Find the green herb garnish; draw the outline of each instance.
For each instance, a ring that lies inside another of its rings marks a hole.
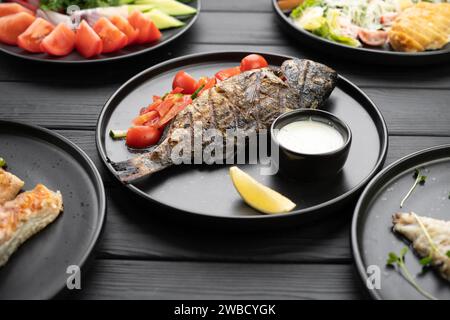
[[[0,156],[0,168],[7,166],[6,165],[6,161],[2,158]]]
[[[433,300],[437,300],[436,298],[427,292],[418,285],[414,278],[409,271],[405,264],[405,256],[408,251],[408,247],[405,247],[400,250],[400,255],[395,254],[394,252],[389,252],[386,264],[389,266],[395,267],[397,266],[401,274],[416,290],[429,299]]]
[[[400,204],[400,208],[402,208],[405,202],[410,196],[414,190],[417,186],[418,185],[424,185],[427,178],[427,176],[421,174],[420,170],[419,169],[415,169],[415,171],[414,175],[415,181],[413,185],[410,189],[406,195],[402,200]]]
[[[205,86],[205,84],[201,85],[191,96],[192,101],[193,100],[198,97],[198,96],[201,91]]]
[[[447,257],[449,257],[450,259],[450,250],[446,252]]]

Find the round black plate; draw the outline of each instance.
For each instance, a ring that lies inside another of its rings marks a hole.
[[[49,299],[65,288],[67,276],[66,270],[69,265],[78,265],[81,269],[81,279],[83,279],[83,265],[91,253],[99,237],[105,218],[105,194],[100,175],[90,159],[81,150],[68,140],[48,130],[18,123],[0,120],[0,154],[7,162],[8,170],[25,181],[24,190],[30,190],[39,182],[54,190],[61,190],[64,202],[64,212],[50,225],[22,245],[11,257],[8,263],[0,269],[0,299]]]
[[[405,157],[392,164],[377,175],[366,188],[362,194],[355,209],[352,226],[352,248],[358,271],[365,285],[367,277],[366,271],[368,266],[372,265],[379,266],[381,273],[381,290],[368,290],[374,299],[426,299],[421,295],[395,270],[386,266],[387,257],[389,252],[398,252],[409,243],[392,232],[392,216],[396,211],[408,212],[413,211],[419,215],[450,221],[450,202],[449,198],[450,186],[450,145],[444,145],[424,150]],[[431,270],[423,274],[421,265],[411,249],[406,256],[406,264],[413,275],[417,275],[416,281],[427,291],[437,298],[450,300],[450,291],[449,284],[436,273]],[[413,176],[415,168],[422,168],[422,173],[428,177],[424,186],[419,186],[400,210],[400,202],[414,182]]]
[[[253,221],[269,221],[311,216],[329,209],[337,210],[337,205],[349,199],[357,193],[381,167],[387,151],[387,132],[385,123],[378,109],[362,91],[345,79],[340,77],[336,88],[323,109],[332,112],[349,124],[354,137],[348,160],[342,173],[331,180],[306,183],[288,179],[280,175],[262,176],[258,165],[239,166],[244,170],[263,183],[279,191],[297,203],[297,210],[285,215],[262,215],[243,203],[233,186],[228,174],[228,167],[200,165],[194,166],[174,166],[128,187],[134,192],[147,199],[181,211],[215,218],[236,219],[253,219]],[[128,81],[108,100],[100,115],[96,136],[99,153],[109,170],[114,173],[109,161],[120,161],[134,156],[127,148],[123,141],[113,141],[107,133],[112,129],[126,129],[142,107],[150,103],[152,94],[164,94],[171,86],[173,76],[180,70],[185,70],[198,78],[206,75],[210,76],[222,69],[238,65],[243,57],[250,52],[217,52],[192,55],[167,61],[144,71]],[[279,66],[290,57],[266,53],[261,53],[271,65]]]
[[[450,58],[450,44],[447,44],[443,49],[416,53],[397,52],[387,46],[383,48],[376,48],[366,47],[356,48],[334,42],[315,35],[305,30],[296,27],[290,19],[288,14],[284,13],[279,7],[276,0],[272,0],[273,7],[282,24],[302,45],[305,43],[314,48],[330,54],[373,64],[417,65],[444,62],[448,62]]]
[[[124,48],[117,52],[106,54],[102,54],[93,58],[87,59],[83,57],[75,50],[67,56],[61,57],[55,57],[40,53],[29,53],[17,46],[12,46],[0,43],[0,51],[10,55],[29,60],[35,61],[52,63],[73,64],[101,63],[102,62],[115,61],[128,58],[155,50],[175,40],[187,31],[194,23],[197,19],[200,12],[201,0],[194,0],[187,4],[197,9],[197,13],[187,19],[183,20],[185,23],[184,27],[162,30],[162,37],[160,41],[154,43],[143,45],[135,45]]]

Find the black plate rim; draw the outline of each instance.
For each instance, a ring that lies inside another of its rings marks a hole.
[[[109,62],[113,62],[130,58],[135,57],[139,55],[151,52],[169,44],[186,33],[193,25],[197,20],[200,14],[201,8],[201,0],[197,0],[197,11],[190,22],[184,26],[180,28],[181,30],[171,38],[167,40],[161,42],[151,47],[135,52],[119,56],[110,57],[99,59],[88,59],[76,61],[74,60],[64,61],[66,60],[56,60],[40,58],[33,57],[33,54],[21,54],[10,51],[0,47],[0,52],[18,58],[33,62],[54,64],[61,65],[69,65],[92,64],[100,64]],[[0,0],[0,4],[2,1]]]
[[[48,129],[27,123],[18,121],[4,120],[0,120],[0,126],[8,126],[14,128],[21,127],[36,132],[45,140],[46,136],[61,141],[62,145],[57,147],[61,148],[67,152],[67,148],[70,149],[76,153],[85,161],[85,165],[87,165],[91,171],[89,175],[92,180],[95,184],[95,186],[98,192],[98,203],[99,207],[98,214],[99,221],[93,234],[92,240],[78,265],[81,269],[85,265],[93,253],[95,248],[98,243],[106,221],[106,195],[101,176],[93,162],[82,149],[68,139],[59,134]],[[58,292],[51,293],[46,297],[43,299],[50,299],[55,297],[65,289],[65,284],[64,282]]]
[[[288,213],[277,215],[234,216],[219,216],[197,212],[184,210],[161,203],[153,199],[139,189],[130,184],[124,184],[125,187],[137,195],[148,201],[173,210],[200,217],[224,221],[261,220],[277,220],[300,215],[304,216],[337,204],[350,197],[357,194],[371,179],[382,167],[387,156],[388,144],[388,129],[383,115],[373,101],[357,86],[339,74],[339,83],[353,90],[372,107],[372,111],[380,121],[381,128],[377,127],[380,132],[380,154],[377,162],[369,175],[356,186],[340,196],[318,205],[304,209],[295,210]],[[108,158],[102,142],[102,134],[101,130],[104,124],[104,120],[111,103],[120,95],[122,91],[147,74],[171,64],[202,58],[206,59],[217,56],[236,55],[244,55],[254,53],[254,51],[245,51],[215,51],[186,55],[162,62],[144,70],[131,78],[118,88],[107,101],[101,111],[96,126],[96,143],[98,152],[102,161],[109,171],[119,183],[123,184],[115,174],[115,171]],[[293,59],[296,57],[274,53],[259,51],[256,53],[266,56],[270,56],[285,59]]]
[[[361,210],[363,203],[369,201],[365,198],[369,199],[373,197],[368,195],[374,186],[381,180],[390,175],[391,171],[395,171],[396,167],[408,161],[411,161],[415,158],[433,152],[447,150],[450,152],[450,144],[444,144],[427,148],[414,152],[399,159],[388,166],[381,171],[371,180],[362,193],[356,205],[352,219],[351,232],[351,244],[353,257],[357,271],[361,281],[365,283],[367,278],[363,261],[359,249],[358,250],[360,244],[358,240],[357,234],[359,226],[359,219],[362,214]],[[383,300],[383,297],[375,290],[367,290],[372,298],[378,300]]]
[[[377,49],[365,48],[358,48],[352,47],[322,38],[304,30],[298,28],[292,24],[292,23],[284,13],[279,7],[276,0],[272,0],[272,4],[275,11],[281,20],[289,27],[293,30],[298,32],[302,36],[306,37],[319,43],[322,42],[327,44],[327,45],[339,47],[339,48],[355,52],[359,52],[366,53],[375,54],[383,56],[390,56],[400,58],[411,58],[419,60],[425,58],[430,58],[438,56],[446,55],[450,55],[450,47],[446,49],[433,50],[421,52],[417,52],[411,53],[395,51],[386,51]]]

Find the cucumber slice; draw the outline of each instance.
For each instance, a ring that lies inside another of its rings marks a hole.
[[[153,5],[157,9],[158,9],[167,14],[173,16],[180,16],[193,15],[198,11],[194,8],[174,0],[136,0],[135,3],[139,5],[145,4],[149,5]]]
[[[121,139],[125,139],[127,134],[127,130],[110,130],[110,137],[115,140]]]
[[[140,5],[128,5],[128,11],[130,15],[132,12],[132,11],[137,10],[142,12],[146,12],[150,10],[156,8],[152,5],[144,4]]]
[[[152,20],[155,24],[160,30],[165,29],[171,28],[180,27],[185,25],[185,23],[173,17],[172,17],[157,9],[153,9],[149,11],[142,14]]]

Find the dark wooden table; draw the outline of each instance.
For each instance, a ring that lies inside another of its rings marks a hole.
[[[250,230],[243,232],[208,230],[180,224],[166,217],[164,210],[156,206],[149,206],[127,192],[115,182],[106,171],[98,156],[94,139],[97,117],[105,101],[123,82],[138,72],[164,60],[192,53],[221,50],[242,50],[274,52],[309,58],[326,63],[358,85],[374,100],[386,118],[390,135],[390,145],[386,164],[414,151],[431,146],[450,143],[450,64],[436,66],[403,68],[364,65],[321,54],[306,48],[285,34],[279,25],[268,0],[203,0],[203,9],[195,26],[177,43],[151,54],[123,62],[93,67],[65,67],[31,63],[0,55],[0,118],[23,121],[52,129],[76,143],[93,159],[104,179],[108,202],[108,215],[103,237],[90,270],[83,273],[82,290],[68,296],[83,299],[126,299],[135,298],[164,299],[267,299],[356,299],[364,297],[353,269],[349,235],[349,228],[353,207],[335,213],[334,217],[307,225],[287,230],[257,232]]]

